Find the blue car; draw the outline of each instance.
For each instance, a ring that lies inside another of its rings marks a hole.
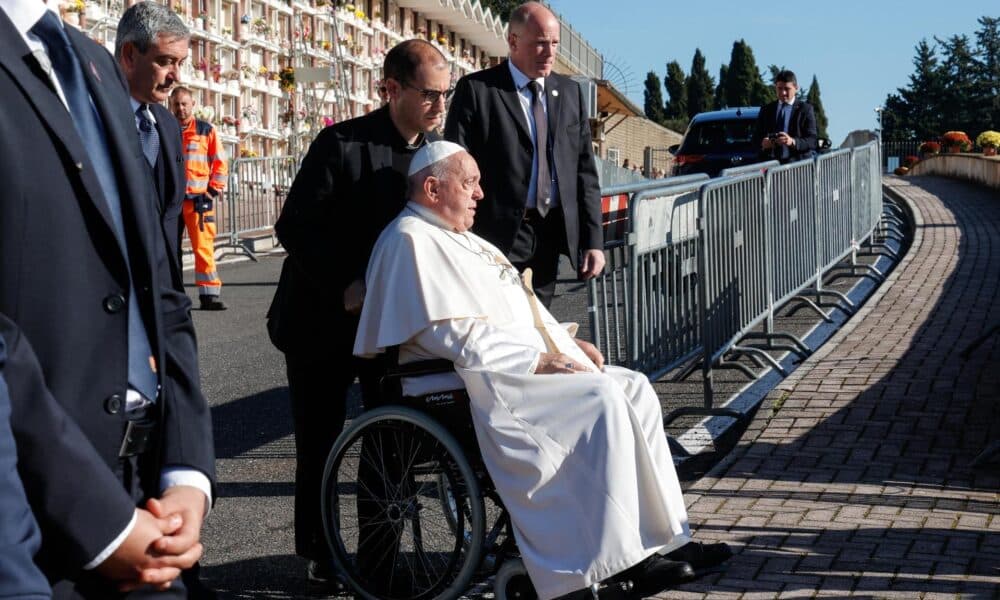
[[[758,162],[760,147],[753,147],[752,140],[755,124],[759,111],[759,107],[744,107],[700,113],[693,118],[686,131],[681,144],[669,148],[674,155],[673,176],[700,173],[706,173],[712,177],[718,176],[723,169]]]

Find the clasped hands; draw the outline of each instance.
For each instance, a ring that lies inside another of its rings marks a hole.
[[[118,583],[121,591],[130,591],[146,585],[152,585],[162,590],[167,589],[183,570],[192,567],[202,555],[203,547],[200,541],[200,532],[206,509],[206,498],[202,491],[192,486],[178,485],[166,489],[159,499],[149,499],[144,508],[136,508],[136,523],[123,543],[96,569],[101,575]]]
[[[560,353],[542,352],[535,370],[535,374],[564,374],[593,372],[589,366],[581,364],[570,356]],[[600,370],[604,368],[604,358],[600,351],[592,343],[579,339],[573,339],[579,347],[595,366]]]

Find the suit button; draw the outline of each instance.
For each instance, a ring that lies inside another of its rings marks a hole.
[[[105,400],[104,407],[109,414],[115,415],[120,413],[122,408],[122,397],[118,394],[113,394]]]
[[[103,305],[105,311],[110,314],[115,314],[121,311],[125,306],[125,298],[120,294],[111,294],[104,298]]]

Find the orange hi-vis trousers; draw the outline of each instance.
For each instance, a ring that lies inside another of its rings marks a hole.
[[[200,214],[194,211],[194,201],[186,199],[183,203],[182,215],[192,246],[195,259],[195,280],[199,296],[220,296],[222,283],[217,273],[214,254],[214,242],[217,230],[215,218],[215,207],[214,203],[221,199],[221,195],[213,201],[213,209]]]

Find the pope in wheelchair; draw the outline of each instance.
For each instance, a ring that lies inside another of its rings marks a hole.
[[[408,205],[380,236],[368,267],[365,298],[354,353],[367,358],[393,350],[403,371],[408,363],[443,358],[454,364],[452,374],[401,380],[403,397],[451,398],[434,392],[464,385],[468,396],[469,436],[478,448],[484,475],[463,455],[461,426],[442,427],[401,408],[390,414],[371,410],[338,439],[325,473],[324,517],[336,562],[360,596],[373,598],[458,597],[476,572],[484,571],[481,547],[499,548],[499,561],[517,558],[531,584],[521,597],[589,597],[612,586],[631,597],[644,597],[695,577],[695,571],[716,566],[732,555],[727,545],[692,542],[684,501],[663,428],[660,402],[645,375],[606,364],[595,346],[575,338],[531,295],[530,272],[519,274],[496,247],[470,232],[481,193],[477,163],[461,146],[440,140],[421,147],[410,164]],[[409,576],[403,589],[390,583],[400,565],[428,573]],[[498,521],[488,532],[481,524],[488,516],[482,498],[493,498]],[[354,464],[356,477],[341,476],[346,464]],[[444,524],[434,530],[433,514]],[[505,529],[512,539],[500,544]]]

